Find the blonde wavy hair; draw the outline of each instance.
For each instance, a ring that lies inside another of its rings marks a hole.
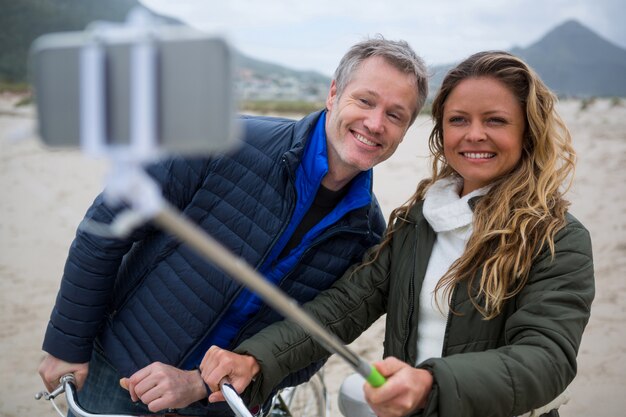
[[[413,206],[424,199],[425,193],[431,184],[442,178],[458,175],[445,159],[443,144],[443,111],[448,96],[461,81],[469,78],[490,77],[500,81],[516,96],[526,117],[526,122],[521,159],[513,170],[492,183],[489,192],[480,199],[474,208],[473,232],[462,255],[438,282],[435,293],[441,290],[450,305],[452,290],[460,281],[466,281],[470,299],[486,320],[499,315],[506,301],[520,292],[527,281],[534,257],[547,245],[554,257],[554,236],[566,224],[565,216],[569,203],[562,197],[571,185],[575,168],[575,152],[572,146],[570,133],[555,109],[557,99],[532,69],[516,56],[500,51],[487,51],[472,55],[447,73],[432,105],[432,115],[434,126],[429,138],[429,147],[432,154],[432,177],[420,182],[414,195],[403,205],[391,213],[385,238],[368,263],[374,262],[382,248],[390,242],[395,231],[404,223]]]

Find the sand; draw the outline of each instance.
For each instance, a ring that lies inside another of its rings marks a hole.
[[[15,108],[16,96],[0,95],[0,188],[3,194],[0,204],[0,371],[3,383],[0,389],[0,416],[56,416],[50,404],[33,400],[33,394],[43,387],[37,373],[37,367],[42,357],[41,344],[48,318],[54,302],[68,248],[85,210],[102,187],[108,166],[105,161],[88,159],[75,150],[49,150],[41,145],[35,132],[35,119],[32,107]],[[626,256],[626,99],[617,105],[613,100],[598,100],[584,107],[579,100],[561,102],[558,107],[572,132],[579,159],[575,183],[569,197],[572,202],[571,212],[587,226],[593,238],[597,294],[579,354],[579,373],[571,386],[572,400],[560,409],[563,417],[601,416],[612,417],[623,414],[626,402]],[[375,190],[386,215],[411,195],[419,179],[428,174],[426,139],[431,126],[429,118],[419,117],[394,156],[375,170]],[[380,359],[384,324],[381,320],[350,346],[370,361]],[[336,404],[336,392],[342,380],[352,370],[334,356],[323,369],[331,400],[331,415],[339,416]]]

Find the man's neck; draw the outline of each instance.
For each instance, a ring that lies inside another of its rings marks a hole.
[[[357,174],[343,175],[339,175],[330,171],[322,178],[321,184],[326,188],[332,191],[337,191],[345,187]]]
[[[328,171],[321,181],[321,184],[328,189],[334,191],[340,190],[353,180],[353,179],[361,172],[353,168],[351,169],[347,166],[341,163],[340,158],[334,154],[332,147],[328,146],[327,151]]]

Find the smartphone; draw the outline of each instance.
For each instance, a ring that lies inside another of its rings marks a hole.
[[[233,54],[227,42],[222,38],[208,35],[182,25],[155,28],[151,33],[154,50],[154,92],[155,136],[159,150],[166,153],[191,154],[211,153],[225,148],[235,135],[235,115]],[[81,147],[81,123],[85,124],[85,98],[81,103],[81,70],[81,55],[94,41],[93,31],[46,34],[34,41],[31,47],[29,64],[37,111],[39,134],[43,142],[50,147]],[[132,94],[131,59],[132,48],[137,39],[137,30],[119,29],[98,40],[102,54],[102,83],[98,99],[104,109],[103,126],[104,147],[123,147],[131,142],[132,120],[130,115]]]

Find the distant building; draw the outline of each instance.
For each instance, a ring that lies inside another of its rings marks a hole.
[[[255,101],[294,101],[317,102],[324,101],[327,95],[328,85],[320,81],[309,80],[294,76],[286,76],[279,74],[269,74],[261,75],[247,68],[240,68],[235,79],[236,92],[240,100]]]

